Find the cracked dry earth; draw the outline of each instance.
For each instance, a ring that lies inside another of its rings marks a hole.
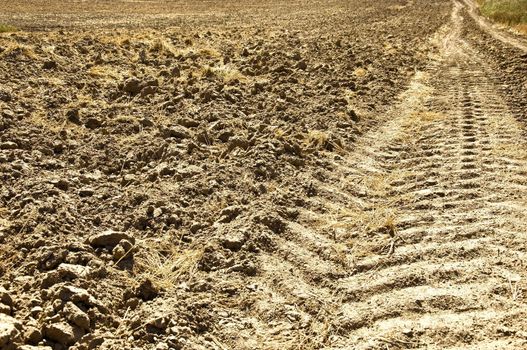
[[[7,349],[310,349],[527,349],[526,261],[527,223],[527,151],[526,126],[527,58],[525,39],[496,28],[478,17],[470,1],[435,1],[406,2],[388,1],[379,9],[358,1],[357,11],[384,18],[386,9],[418,18],[418,8],[437,12],[429,28],[402,26],[395,39],[423,32],[419,48],[404,60],[384,45],[374,45],[349,77],[357,94],[345,95],[358,113],[347,111],[354,119],[332,124],[331,112],[315,106],[309,116],[297,117],[303,106],[285,97],[300,84],[307,95],[324,87],[336,100],[316,95],[323,103],[338,107],[340,90],[316,83],[334,74],[319,67],[313,71],[306,51],[294,55],[295,69],[286,68],[285,91],[279,77],[253,110],[250,89],[242,84],[226,106],[222,104],[223,82],[212,99],[188,86],[164,119],[152,115],[152,122],[141,121],[146,142],[125,138],[132,146],[114,146],[115,158],[163,142],[177,145],[147,154],[154,162],[119,162],[117,169],[101,167],[96,176],[69,168],[51,167],[53,196],[63,198],[54,204],[78,206],[64,231],[44,219],[27,214],[23,207],[42,203],[13,193],[29,186],[21,179],[3,174],[12,189],[3,188],[0,216],[2,253],[0,297],[0,345]],[[228,118],[231,135],[217,136],[217,118],[205,118],[209,107],[227,111],[229,103],[247,112]],[[107,103],[132,114],[127,108],[167,102],[148,99],[139,92],[124,104],[110,96]],[[4,160],[26,159],[7,138],[16,125],[4,127]],[[110,134],[120,135],[104,121],[98,127],[85,126],[103,140]],[[79,187],[79,202],[67,202],[79,176],[91,188]],[[67,129],[82,140],[78,153],[95,142],[83,132]],[[94,181],[103,183],[119,196],[98,196]],[[233,65],[242,65],[261,43],[233,59]],[[175,129],[165,124],[185,109],[190,110]],[[274,92],[286,100],[267,112]],[[304,144],[302,130],[319,127]],[[382,58],[387,71],[375,68],[375,54]],[[259,124],[260,113],[281,116]],[[166,81],[161,81],[151,93],[161,95]],[[209,132],[205,142],[199,142],[203,124]],[[57,180],[56,175],[74,174],[66,181]],[[232,136],[249,130],[247,139]],[[180,76],[192,68],[182,63]],[[84,123],[81,109],[74,122]],[[357,19],[358,34],[366,32]],[[388,66],[390,61],[410,68]],[[214,190],[202,189],[206,181]],[[12,169],[24,173],[24,165]],[[339,74],[350,73],[347,66]],[[284,110],[294,117],[283,117]],[[268,163],[274,171],[261,166]]]

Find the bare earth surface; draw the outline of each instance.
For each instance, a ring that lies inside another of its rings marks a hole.
[[[16,1],[1,1],[0,23],[16,24],[23,31],[0,34],[0,349],[124,349],[527,349],[527,217],[527,50],[526,39],[499,30],[477,16],[471,1],[398,0],[218,2],[196,1]]]

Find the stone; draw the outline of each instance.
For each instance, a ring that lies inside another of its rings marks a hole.
[[[66,112],[66,116],[69,122],[79,125],[81,123],[79,109],[71,109]]]
[[[210,146],[213,142],[212,138],[206,130],[202,130],[196,133],[196,140],[201,144]]]
[[[207,225],[203,223],[199,222],[193,222],[190,227],[190,231],[194,234],[196,233],[203,228],[205,228]]]
[[[70,279],[74,279],[84,277],[90,272],[90,268],[82,265],[72,264],[66,263],[62,263],[57,267],[56,271],[66,278]]]
[[[10,150],[17,149],[18,147],[18,146],[15,142],[11,141],[7,141],[0,143],[0,149],[5,150]]]
[[[285,222],[277,215],[276,215],[269,213],[258,213],[258,214],[254,216],[254,221],[258,223],[260,223],[266,226],[272,231],[277,234],[282,233],[284,232],[287,226]]]
[[[96,129],[102,126],[102,122],[97,118],[93,117],[89,117],[84,124],[85,126],[86,127],[90,129]]]
[[[10,295],[6,289],[0,286],[0,302],[8,306],[12,307],[13,305],[13,301]]]
[[[202,168],[196,165],[191,165],[184,167],[185,166],[178,167],[176,170],[176,179],[179,180],[190,178],[203,172]]]
[[[163,213],[163,212],[162,208],[155,208],[152,215],[155,219],[156,218],[160,217]]]
[[[137,183],[137,179],[136,175],[132,174],[125,174],[121,182],[122,185],[125,186],[130,184]]]
[[[49,70],[54,69],[56,69],[58,66],[57,62],[50,60],[43,62],[43,69]]]
[[[348,116],[349,116],[352,121],[356,122],[360,121],[360,119],[355,110],[348,108],[347,111]]]
[[[300,70],[305,70],[307,69],[307,65],[305,61],[301,61],[297,63],[297,68],[302,69]]]
[[[180,77],[181,73],[179,67],[176,66],[172,68],[171,72],[170,72],[173,77]]]
[[[161,342],[156,345],[155,350],[169,350],[169,345],[167,343]]]
[[[140,302],[140,300],[138,298],[134,297],[127,299],[125,303],[125,306],[133,310],[136,309]]]
[[[205,280],[199,280],[189,286],[191,291],[194,292],[204,292],[212,290],[213,288],[211,283]]]
[[[412,337],[414,333],[414,331],[413,330],[409,328],[406,328],[402,330],[402,332],[405,336],[410,337]]]
[[[240,272],[248,276],[254,276],[257,274],[258,270],[256,266],[253,262],[249,261],[243,261],[242,263],[234,265],[226,270],[228,272]]]
[[[81,174],[79,177],[80,182],[84,184],[88,184],[99,181],[102,179],[103,175],[99,170],[95,170],[93,173]]]
[[[168,320],[166,316],[159,312],[156,312],[148,322],[147,325],[151,326],[160,330],[165,330],[167,326]]]
[[[249,143],[247,139],[241,136],[234,136],[230,138],[229,139],[229,149],[233,150],[233,149],[237,148],[246,149],[249,147]]]
[[[174,175],[175,171],[173,168],[166,163],[164,162],[160,163],[155,169],[157,173],[161,176],[169,176]]]
[[[33,344],[38,344],[41,340],[42,342],[42,333],[38,328],[31,326],[27,326],[25,330],[24,337],[26,343]]]
[[[18,347],[18,350],[53,350],[53,348],[49,346],[36,346],[28,345],[25,345]]]
[[[57,179],[59,180],[54,180],[50,182],[57,188],[63,191],[67,191],[69,188],[70,184],[67,180],[63,179]]]
[[[62,281],[60,274],[56,271],[55,272],[54,270],[47,273],[46,274],[43,278],[41,283],[41,287],[45,289],[46,289]]]
[[[116,246],[122,240],[126,240],[135,245],[135,238],[128,234],[123,232],[108,230],[101,233],[91,236],[88,241],[91,246],[97,247]]]
[[[91,333],[86,334],[81,340],[84,347],[79,346],[79,350],[82,349],[86,349],[90,350],[101,349],[101,344],[102,346],[106,339],[110,339],[114,337],[115,335],[108,332],[104,332],[106,333],[101,333],[97,334]]]
[[[146,81],[142,83],[143,86],[150,87],[159,87],[159,80],[155,79],[156,78],[151,78],[151,79]]]
[[[135,290],[135,295],[142,299],[143,301],[147,301],[152,300],[158,296],[159,292],[157,288],[155,287],[150,279],[144,279],[140,284]]]
[[[88,197],[93,196],[95,192],[93,188],[88,187],[84,187],[80,189],[79,189],[78,193],[80,197]]]
[[[12,99],[12,97],[10,93],[6,91],[0,91],[0,101],[6,102],[10,102]]]
[[[218,135],[218,139],[223,142],[228,142],[231,137],[235,135],[234,134],[231,130],[227,130],[220,132],[220,134]]]
[[[125,257],[125,256],[127,252],[122,245],[118,244],[119,245],[116,245],[112,251],[112,257],[114,261],[118,261]]]
[[[157,92],[158,88],[154,86],[145,86],[141,91],[141,96],[143,97],[155,94]]]
[[[44,327],[44,336],[48,339],[56,342],[62,345],[66,345],[67,346],[72,345],[82,337],[85,333],[79,327],[73,326],[65,322],[58,322]]]
[[[134,246],[130,240],[124,239],[120,241],[118,245],[124,248],[125,251],[128,252],[134,250],[135,247]]]
[[[170,214],[166,219],[166,221],[167,225],[178,226],[180,226],[182,223],[182,219],[178,216],[174,214]]]
[[[7,109],[3,109],[1,114],[2,116],[7,118],[12,119],[15,117],[15,113],[11,110]]]
[[[8,315],[11,315],[11,307],[5,304],[1,303],[0,304],[0,313]]]
[[[63,312],[67,320],[73,324],[85,330],[90,330],[90,319],[88,315],[75,304],[71,302],[67,302],[64,307]]]
[[[144,127],[151,127],[155,125],[154,122],[149,118],[145,117],[140,120],[140,124]]]
[[[143,86],[141,81],[139,79],[132,77],[134,78],[130,78],[123,83],[122,87],[122,91],[126,92],[133,95],[137,94],[141,91]]]
[[[36,306],[32,308],[31,307],[30,313],[34,318],[38,318],[38,316],[42,313],[43,309],[41,306]]]

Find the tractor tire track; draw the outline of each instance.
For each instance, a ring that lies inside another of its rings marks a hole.
[[[481,54],[462,39],[460,35],[464,19],[461,14],[464,5],[456,2],[453,6],[451,32],[443,39],[442,56],[430,70],[424,84],[433,90],[415,106],[415,113],[397,119],[372,137],[369,153],[381,155],[376,160],[379,170],[389,178],[382,194],[371,205],[392,209],[388,221],[379,233],[390,236],[391,242],[387,250],[385,242],[373,247],[373,251],[384,251],[386,255],[375,255],[359,262],[359,273],[334,283],[347,297],[342,309],[343,321],[348,327],[348,343],[365,345],[356,348],[435,348],[442,349],[464,345],[479,348],[493,348],[505,340],[516,346],[527,346],[524,330],[527,309],[521,292],[525,276],[523,264],[525,257],[524,244],[517,244],[527,237],[526,225],[522,219],[526,210],[524,177],[527,166],[522,128],[499,94],[498,79]]]
[[[306,321],[305,334],[315,340],[310,344],[312,348],[343,349],[515,349],[527,347],[525,283],[525,242],[527,238],[526,209],[527,143],[522,136],[524,129],[500,94],[500,79],[487,62],[487,58],[461,37],[464,15],[473,10],[457,0],[453,5],[451,20],[434,38],[439,51],[424,71],[417,73],[412,84],[384,124],[362,136],[354,153],[339,165],[346,176],[337,187],[321,184],[327,202],[315,202],[324,209],[303,212],[304,225],[292,224],[290,234],[277,250],[280,257],[268,256],[264,262],[269,278],[267,286],[276,300],[275,307],[288,300]]]

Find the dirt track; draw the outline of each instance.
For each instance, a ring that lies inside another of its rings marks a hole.
[[[499,76],[488,66],[486,57],[461,37],[463,5],[455,3],[448,31],[440,31],[435,39],[441,42],[439,55],[431,61],[429,67],[417,75],[399,107],[392,111],[394,118],[377,130],[365,135],[350,158],[349,171],[353,192],[366,194],[365,198],[357,203],[358,207],[387,216],[389,223],[374,235],[368,234],[355,238],[365,243],[367,251],[380,253],[357,261],[354,274],[332,283],[330,289],[346,301],[340,309],[342,327],[347,335],[337,347],[351,344],[362,344],[356,348],[432,348],[517,349],[526,347],[524,296],[522,292],[525,275],[523,243],[527,227],[524,218],[527,162],[523,126],[514,116],[500,95]]]
[[[0,37],[0,78],[8,83],[0,87],[0,162],[3,182],[0,205],[1,313],[13,316],[0,318],[0,343],[4,348],[27,350],[21,344],[40,344],[42,349],[410,349],[527,349],[525,241],[527,237],[527,141],[525,137],[527,78],[526,41],[478,19],[468,1],[379,2],[330,3],[325,7],[310,2],[289,4],[289,15],[283,15],[284,2],[265,2],[249,11],[240,4],[226,2],[220,15],[199,3],[175,22],[169,10],[151,31],[129,28],[131,18],[143,18],[142,27],[150,26],[140,5],[125,3],[122,14],[106,21],[116,30],[85,31],[106,16],[103,2],[91,12],[75,9],[57,19],[33,9],[18,17],[19,25],[34,30],[35,19],[45,19],[47,33],[20,33]],[[130,84],[130,76],[137,77],[137,92]],[[6,13],[18,13],[23,10],[14,5]],[[155,75],[157,83],[140,85]],[[72,17],[80,20],[71,27],[67,23]]]

